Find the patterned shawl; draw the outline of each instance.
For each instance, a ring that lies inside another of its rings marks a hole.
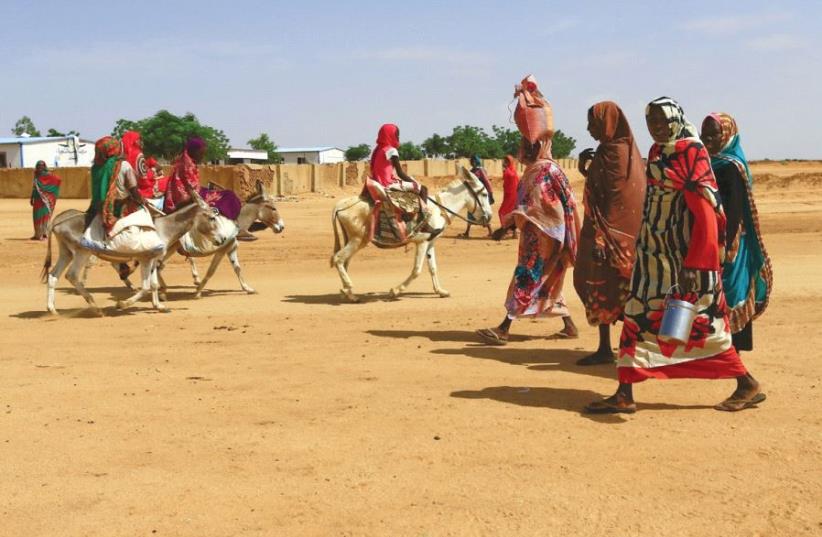
[[[716,172],[732,165],[738,172],[738,176],[743,183],[745,194],[740,226],[735,236],[734,243],[728,246],[723,267],[723,282],[730,313],[731,331],[737,332],[745,327],[748,322],[757,318],[764,312],[768,305],[773,279],[771,262],[764,245],[760,229],[757,209],[753,196],[753,177],[741,144],[741,140],[735,120],[730,115],[722,113],[709,114],[721,127],[722,150],[711,158],[711,166]]]
[[[101,212],[102,223],[106,232],[110,231],[119,216],[116,204],[116,183],[113,179],[118,176],[123,161],[121,144],[119,140],[111,136],[107,136],[98,140],[95,144],[95,154],[94,163],[91,169],[91,189],[92,199],[89,212],[94,213]]]

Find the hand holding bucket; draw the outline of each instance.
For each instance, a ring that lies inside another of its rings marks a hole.
[[[663,307],[663,313],[658,338],[669,343],[685,344],[689,341],[692,327],[694,321],[698,312],[698,307],[690,302],[673,297],[672,292],[679,285],[674,285],[667,291]]]

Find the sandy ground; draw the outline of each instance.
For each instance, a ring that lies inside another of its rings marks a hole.
[[[506,348],[478,346],[472,331],[499,322],[516,243],[453,239],[462,228],[451,228],[437,246],[442,279],[452,298],[435,298],[425,273],[400,300],[387,300],[386,292],[410,271],[412,252],[366,249],[352,263],[352,274],[364,304],[341,303],[337,275],[327,264],[332,242],[329,219],[333,198],[315,195],[279,204],[288,229],[241,247],[241,261],[257,295],[243,295],[227,263],[220,269],[204,299],[193,301],[186,265],[178,260],[168,269],[171,314],[152,313],[149,302],[120,314],[112,306],[125,292],[108,266],[92,269],[89,285],[108,315],[99,319],[84,315],[84,302],[63,280],[57,298],[60,318],[45,316],[45,289],[37,280],[45,246],[29,241],[30,221],[26,200],[0,200],[0,286],[0,536],[466,535],[627,536],[797,536],[822,534],[822,376],[818,350],[822,344],[822,188],[797,180],[787,189],[774,182],[759,190],[760,211],[775,269],[776,285],[770,308],[755,326],[756,351],[743,357],[769,395],[761,408],[737,414],[718,413],[710,407],[732,392],[732,381],[650,381],[635,388],[640,412],[630,417],[589,417],[579,413],[584,404],[615,389],[614,367],[578,368],[573,362],[595,346],[596,331],[586,326],[577,342],[549,340],[560,321],[515,322],[513,342]],[[569,281],[565,291],[580,326],[585,319]],[[80,200],[61,200],[57,209],[85,206]]]

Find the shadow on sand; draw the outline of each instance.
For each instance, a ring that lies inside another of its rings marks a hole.
[[[488,399],[527,407],[548,408],[573,412],[591,420],[604,423],[621,423],[627,421],[623,415],[615,414],[586,414],[581,411],[589,403],[601,399],[604,395],[588,390],[581,390],[568,388],[495,386],[479,390],[468,390],[451,392],[452,397],[468,399]],[[653,410],[698,410],[713,409],[711,405],[677,405],[661,403],[647,403],[637,402],[637,408],[638,412]]]
[[[424,330],[420,331],[408,330],[369,330],[365,333],[379,337],[402,339],[406,339],[412,337],[422,337],[434,342],[448,342],[481,344],[480,338],[474,331],[460,330]],[[527,336],[517,335],[512,334],[509,341],[514,342],[520,342],[534,339]]]
[[[399,301],[405,299],[441,299],[437,294],[433,293],[410,292],[401,294],[399,297],[391,297],[389,293],[362,293],[356,295],[360,300],[357,304],[348,300],[341,292],[318,295],[290,295],[285,297],[282,301],[286,303],[294,303],[312,305],[330,305],[334,306],[347,305],[355,306],[359,304],[378,302],[390,302]]]

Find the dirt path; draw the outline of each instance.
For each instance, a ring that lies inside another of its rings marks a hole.
[[[331,198],[313,196],[279,206],[289,228],[241,247],[241,262],[258,295],[242,295],[228,263],[219,270],[204,299],[191,300],[187,267],[177,259],[166,275],[172,289],[169,314],[152,313],[149,302],[121,314],[112,308],[124,291],[108,266],[91,270],[90,287],[109,315],[101,319],[85,317],[82,300],[63,281],[57,297],[60,319],[45,316],[45,289],[37,280],[45,246],[20,239],[31,235],[26,200],[0,200],[0,235],[2,239],[0,325],[0,536],[454,535],[647,536],[820,535],[822,531],[822,369],[819,364],[822,317],[822,194],[813,192],[765,192],[759,207],[775,267],[776,287],[769,311],[755,326],[756,351],[743,357],[770,396],[760,409],[733,415],[710,409],[732,391],[732,381],[652,381],[635,387],[641,411],[631,417],[591,418],[578,413],[583,404],[615,388],[613,367],[577,368],[573,362],[595,346],[596,330],[585,326],[580,341],[548,341],[559,320],[514,323],[514,341],[505,349],[478,346],[472,330],[499,322],[516,243],[452,239],[462,228],[452,228],[439,243],[441,277],[452,298],[435,299],[425,273],[399,301],[386,300],[386,291],[409,273],[413,253],[365,250],[352,263],[352,276],[366,303],[355,305],[340,302],[336,272],[329,268]],[[585,321],[569,281],[566,292],[579,325]],[[64,200],[58,208],[83,207],[83,202]]]

